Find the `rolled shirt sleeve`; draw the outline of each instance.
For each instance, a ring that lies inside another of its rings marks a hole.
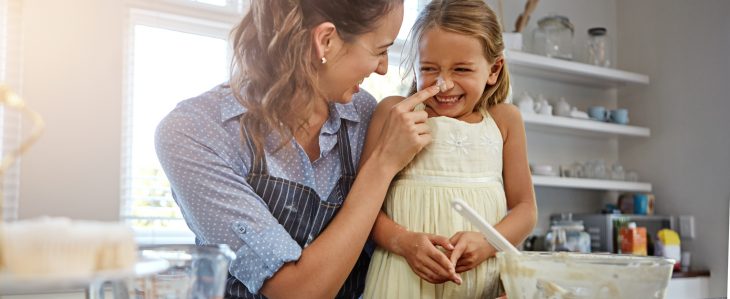
[[[231,137],[224,127],[198,115],[196,111],[180,109],[168,115],[157,128],[155,142],[158,158],[171,184],[173,196],[191,230],[195,233],[198,244],[228,244],[236,253],[236,258],[230,265],[229,272],[238,279],[253,293],[258,293],[264,282],[278,271],[284,263],[298,260],[301,255],[302,249],[270,212],[262,199],[257,195],[246,181],[244,176],[249,171],[232,162],[232,159],[241,159],[240,155],[234,150],[240,147],[225,143],[241,141]]]

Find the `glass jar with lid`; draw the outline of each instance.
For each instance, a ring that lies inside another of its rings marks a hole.
[[[533,30],[533,52],[537,54],[560,59],[572,60],[573,56],[572,45],[574,33],[574,26],[567,17],[558,15],[552,15],[543,18],[538,21],[538,27]]]
[[[596,27],[588,29],[587,51],[588,63],[591,64],[604,67],[611,67],[611,48],[612,44],[610,38],[607,34],[606,28],[600,27]]]

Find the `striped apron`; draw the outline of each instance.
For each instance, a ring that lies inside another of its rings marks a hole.
[[[269,175],[265,157],[258,157],[253,147],[252,138],[247,130],[243,130],[247,143],[252,154],[253,166],[246,180],[267,205],[272,214],[302,248],[307,247],[327,226],[330,221],[337,213],[349,191],[354,181],[356,172],[352,158],[346,123],[342,120],[340,128],[337,133],[342,174],[335,187],[326,201],[322,201],[313,188],[298,183]],[[335,298],[358,298],[363,293],[366,274],[370,260],[370,255],[362,251],[353,269]],[[260,294],[254,295],[237,279],[229,274],[226,286],[226,298],[266,298]]]

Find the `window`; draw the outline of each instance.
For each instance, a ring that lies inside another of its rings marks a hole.
[[[193,241],[193,236],[182,219],[179,209],[172,198],[169,184],[157,159],[154,148],[154,131],[160,120],[182,100],[195,96],[227,80],[229,73],[230,52],[227,37],[232,25],[149,11],[131,10],[128,48],[127,103],[125,110],[125,120],[122,195],[122,218],[133,226],[141,243],[189,243]]]
[[[21,41],[20,35],[21,29],[20,17],[21,13],[21,4],[19,0],[0,0],[0,85],[6,85],[17,93],[20,93],[20,69],[21,53],[20,49]],[[19,160],[6,171],[1,180],[0,188],[2,192],[0,198],[0,212],[2,216],[0,221],[8,221],[17,219],[19,183]],[[10,150],[18,147],[20,140],[20,112],[0,107],[0,154],[4,154]]]
[[[228,79],[230,64],[230,46],[227,41],[230,30],[240,18],[248,3],[244,0],[128,0],[135,8],[130,10],[127,45],[125,102],[122,167],[121,217],[135,229],[139,243],[193,243],[193,236],[182,218],[178,207],[172,198],[169,184],[158,162],[154,148],[154,131],[160,120],[182,100],[195,96]],[[395,45],[391,51],[389,72],[384,76],[374,74],[362,85],[378,99],[395,94],[406,94],[410,81],[401,82],[402,74],[399,70],[400,54],[406,36],[416,16],[417,10],[425,0],[405,0],[406,10],[404,24]]]

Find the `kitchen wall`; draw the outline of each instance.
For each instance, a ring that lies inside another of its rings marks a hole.
[[[619,0],[618,5],[619,50],[619,65],[650,75],[651,83],[648,87],[627,91],[619,96],[623,104],[631,109],[632,120],[652,128],[652,138],[620,143],[620,154],[622,160],[632,164],[648,177],[654,185],[657,212],[665,214],[695,215],[696,237],[692,240],[683,240],[683,249],[692,252],[693,266],[711,270],[710,297],[727,296],[728,236],[728,204],[730,200],[730,96],[728,89],[730,77],[730,2],[722,0],[688,1],[647,0],[643,1]]]
[[[43,215],[53,215],[87,219],[114,220],[119,218],[122,90],[123,8],[122,1],[73,0],[64,1],[25,0],[23,7],[23,60],[22,93],[28,104],[39,112],[46,120],[46,132],[22,160],[19,217],[26,218]]]

